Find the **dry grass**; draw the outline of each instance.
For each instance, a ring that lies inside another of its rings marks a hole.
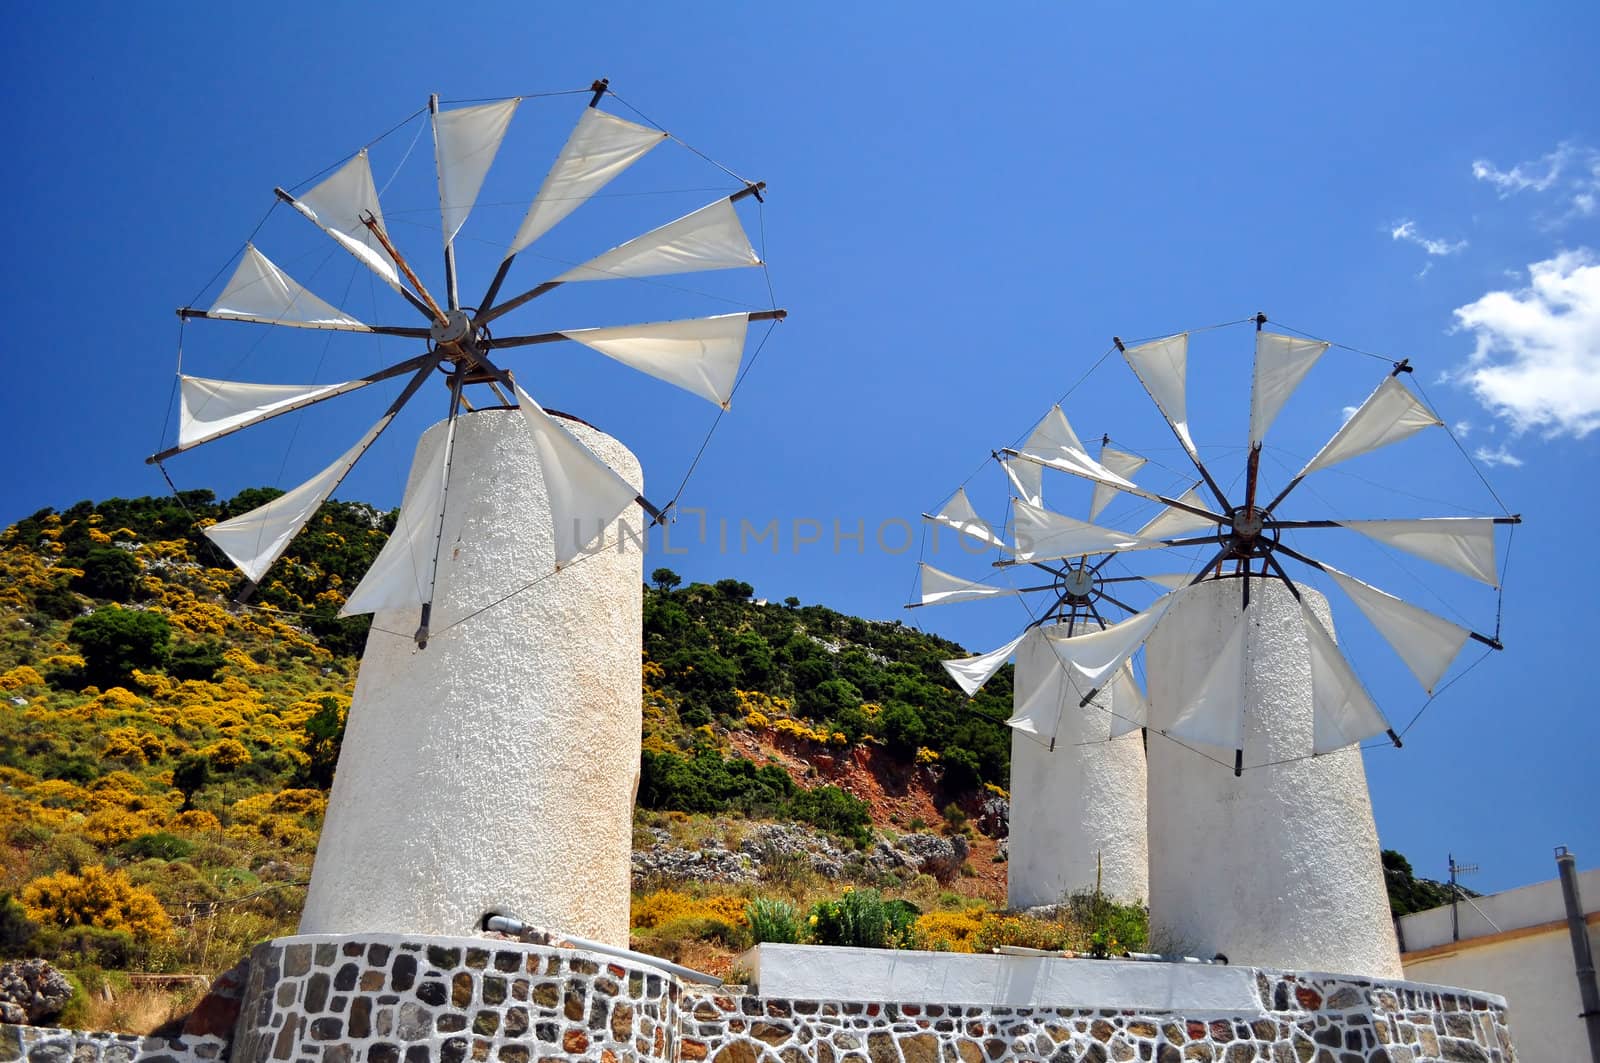
[[[187,1015],[205,992],[205,986],[194,982],[187,982],[177,986],[139,985],[119,989],[107,984],[98,991],[89,993],[73,1009],[73,1025],[79,1029],[137,1034],[148,1034],[169,1021]]]

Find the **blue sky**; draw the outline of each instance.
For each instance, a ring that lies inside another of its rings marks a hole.
[[[1278,5],[812,5],[456,5],[442,26],[435,5],[333,3],[309,7],[34,5],[13,15],[4,68],[15,146],[4,175],[13,249],[0,263],[13,341],[3,418],[14,458],[0,473],[0,521],[83,499],[164,491],[142,458],[157,447],[173,377],[178,307],[226,265],[271,202],[272,185],[302,182],[425,103],[577,88],[606,75],[624,99],[736,171],[771,183],[758,222],[779,302],[793,313],[767,344],[681,501],[710,515],[706,544],[687,518],[649,560],[701,580],[735,575],[775,600],[791,594],[865,616],[914,620],[977,649],[1004,643],[1027,617],[1009,603],[903,613],[918,551],[898,552],[901,525],[940,503],[997,446],[1012,443],[1107,350],[1111,336],[1150,337],[1254,314],[1417,365],[1416,381],[1524,524],[1517,532],[1501,622],[1507,647],[1430,705],[1401,750],[1367,754],[1381,838],[1436,876],[1450,851],[1483,867],[1471,885],[1490,890],[1551,877],[1554,844],[1600,861],[1591,652],[1593,476],[1600,414],[1600,77],[1592,60],[1600,13],[1587,4],[1349,5],[1289,15]],[[711,406],[573,351],[543,348],[512,365],[541,402],[585,416],[641,454],[652,498],[670,497],[715,414]],[[1366,458],[1296,496],[1298,517],[1474,514],[1499,508],[1441,432]],[[403,343],[299,335],[259,339],[250,326],[198,323],[185,336],[189,372],[272,381],[334,380],[407,355]],[[302,425],[172,463],[179,487],[289,486],[326,463],[378,415],[383,398],[366,395]],[[463,288],[479,287],[583,100],[577,96],[527,101],[467,229]],[[685,154],[599,204],[514,276],[530,287],[562,256],[583,257],[732,189],[727,177]],[[573,295],[525,318],[528,331],[710,313],[767,302],[763,279],[753,271]],[[1197,440],[1227,480],[1241,467],[1251,338],[1247,326],[1196,337],[1189,398]],[[1317,448],[1386,371],[1381,361],[1333,351],[1268,438],[1269,484]],[[1175,471],[1183,460],[1124,365],[1110,358],[1064,404],[1084,438],[1111,435]],[[1329,557],[1395,593],[1492,631],[1496,596],[1377,549],[1339,544]],[[437,277],[426,136],[398,169],[418,122],[372,148],[394,232]],[[330,258],[283,209],[262,228],[261,247],[319,294],[361,315],[386,305],[347,257]],[[1424,698],[1339,600],[1340,633],[1365,681],[1396,721],[1409,720]],[[392,431],[340,494],[396,505],[415,434],[443,409],[442,395]],[[971,483],[980,510],[997,520],[1005,507],[1002,476],[991,463]],[[781,526],[780,546],[739,549],[739,521]],[[795,544],[795,520],[819,522],[821,543]],[[1084,503],[1064,484],[1050,503],[1077,514]],[[868,535],[833,549],[833,523]],[[952,569],[979,576],[986,564],[946,556]]]

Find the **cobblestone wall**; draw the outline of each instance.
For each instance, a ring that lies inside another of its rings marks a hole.
[[[651,968],[579,952],[498,941],[369,935],[355,938],[291,938],[258,947],[252,959],[234,1044],[212,1036],[170,1040],[20,1027],[0,1027],[0,1063],[463,1063],[575,1060],[752,1063],[996,1063],[1000,1061],[1191,1063],[1514,1063],[1503,1002],[1494,997],[1407,983],[1264,971],[1255,974],[1259,1007],[1248,1014],[1178,1014],[1156,1011],[790,1000],[684,987]]]

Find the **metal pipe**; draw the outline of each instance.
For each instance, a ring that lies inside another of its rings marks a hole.
[[[1592,1063],[1600,1063],[1600,986],[1597,986],[1595,964],[1589,941],[1585,915],[1578,886],[1575,857],[1565,846],[1558,846],[1555,851],[1562,888],[1581,1002],[1583,1007],[1580,1017],[1584,1020]]]
[[[549,930],[531,925],[512,914],[492,912],[485,915],[483,922],[484,929],[519,937],[530,936],[543,939],[542,943],[564,942],[575,948],[629,960],[659,969],[683,980],[718,987],[725,985],[722,979],[650,955]]]

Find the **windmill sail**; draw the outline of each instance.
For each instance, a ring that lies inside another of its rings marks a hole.
[[[1084,448],[1060,407],[1056,405],[1039,423],[1020,449],[1014,452],[1019,456],[1046,466],[1126,490],[1138,491],[1134,484],[1090,456]]]
[[[447,111],[436,111],[432,118],[444,245],[451,245],[472,210],[484,180],[520,102],[520,97],[507,100]]]
[[[528,247],[666,138],[668,133],[647,128],[590,107],[584,112],[546,177],[522,222],[507,252],[508,257]]]
[[[962,659],[948,660],[941,662],[948,673],[968,697],[972,697],[1006,663],[1026,635],[1020,635],[1015,639],[991,652]]]
[[[1190,532],[1217,529],[1215,521],[1178,507],[1166,507],[1134,534],[1140,538],[1153,539],[1175,538]],[[1198,508],[1205,508],[1205,500],[1192,488],[1177,500]]]
[[[1168,594],[1159,599],[1144,611],[1099,631],[1052,639],[1051,644],[1056,656],[1091,688],[1105,687],[1119,668],[1133,656],[1157,626],[1174,600],[1174,595]]]
[[[1109,447],[1103,447],[1100,454],[1099,463],[1118,477],[1124,479],[1129,479],[1147,463],[1147,459]],[[1095,483],[1093,490],[1088,520],[1094,521],[1117,493],[1115,488],[1105,483]]]
[[[313,189],[289,201],[296,210],[315,224],[397,291],[403,290],[397,268],[372,231],[360,218],[370,213],[379,228],[383,228],[383,215],[371,171],[367,151],[363,150]]]
[[[1442,426],[1443,422],[1405,387],[1395,375],[1386,378],[1369,397],[1298,474],[1297,478],[1404,439],[1427,427]]]
[[[320,385],[264,385],[179,375],[180,409],[178,441],[181,448],[187,449],[231,432],[248,423],[273,416],[290,408],[364,386],[371,382],[362,380]]]
[[[1020,561],[1036,561],[1077,557],[1096,553],[1156,548],[1163,546],[1162,542],[1083,522],[1018,500],[1014,504],[1014,525],[1015,547],[1006,547]]]
[[[1446,567],[1497,588],[1498,582],[1495,565],[1494,518],[1457,518],[1453,517],[1404,520],[1361,520],[1339,521],[1340,525],[1386,544]]]
[[[1075,708],[1082,695],[1075,692],[1067,669],[1057,661],[1049,645],[1044,628],[1033,628],[1026,633],[1016,652],[1015,682],[1012,714],[1005,722],[1007,726],[1041,745],[1053,746],[1063,715]]]
[[[290,278],[251,244],[247,244],[241,261],[219,297],[208,312],[209,316],[290,326],[368,332],[368,326],[320,299]]]
[[[724,198],[625,243],[555,278],[555,282],[566,282],[652,276],[762,265],[761,260],[751,245],[731,201]]]
[[[935,514],[923,514],[925,519],[958,531],[963,536],[990,546],[1005,548],[1005,544],[977,514],[963,488],[959,488],[948,502]]]
[[[1468,629],[1411,604],[1329,566],[1324,566],[1326,570],[1380,632],[1429,694],[1434,692],[1435,687],[1470,636]]]
[[[1187,702],[1163,733],[1181,739],[1222,748],[1243,749],[1243,707],[1247,674],[1248,622],[1242,618],[1233,624],[1230,633],[1196,690],[1189,692]]]
[[[1018,592],[1015,588],[996,586],[962,579],[922,562],[920,566],[921,600],[920,604],[924,606],[1011,596],[1015,596]]]
[[[436,447],[428,468],[424,470],[402,507],[394,530],[377,557],[341,609],[339,616],[353,616],[388,609],[417,608],[434,600],[437,573],[432,564],[442,522],[446,485],[446,447]]]
[[[1197,452],[1188,428],[1186,406],[1186,365],[1188,334],[1183,333],[1123,350],[1125,359],[1173,429],[1191,458],[1198,460]]]
[[[1251,400],[1250,445],[1255,448],[1261,444],[1267,431],[1295,389],[1331,345],[1325,342],[1258,331],[1256,335],[1256,346]]]
[[[1005,460],[1001,464],[1018,497],[1035,506],[1042,506],[1042,477],[1043,467],[1034,461]]]
[[[563,331],[563,335],[630,367],[694,393],[726,409],[730,402],[745,345],[749,315],[741,312],[698,319]]]
[[[1385,733],[1391,726],[1375,705],[1322,623],[1302,601],[1300,605],[1303,623],[1309,642],[1313,688],[1313,754],[1324,754]]]
[[[390,412],[372,426],[355,445],[311,479],[262,506],[204,529],[203,533],[237,565],[253,583],[258,582],[377,437],[394,418]]]

